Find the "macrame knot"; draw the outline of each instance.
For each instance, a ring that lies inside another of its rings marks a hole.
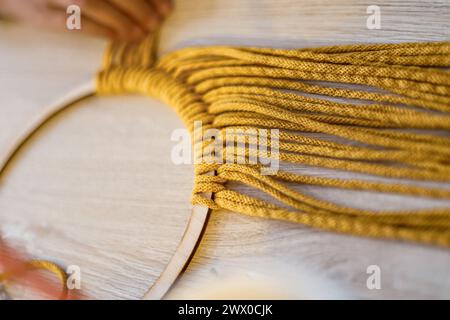
[[[97,74],[97,93],[106,95],[130,93],[133,94],[143,94],[157,99],[173,107],[180,117],[189,131],[193,131],[194,121],[201,121],[207,127],[213,122],[213,116],[207,112],[207,106],[199,94],[195,93],[192,87],[185,84],[167,70],[158,66],[156,54],[157,40],[157,36],[150,36],[139,44],[129,43],[112,43],[108,48],[104,56],[103,69]]]
[[[225,186],[224,185],[227,181],[228,180],[221,178],[223,177],[208,175],[200,175],[195,177],[194,184],[195,184],[193,192],[196,193],[209,193],[209,192],[213,193],[225,190]]]
[[[355,235],[416,241],[450,247],[450,208],[433,208],[420,210],[376,211],[347,207],[323,200],[299,191],[293,185],[300,184],[428,197],[440,199],[450,199],[450,190],[443,188],[434,188],[395,182],[389,183],[364,180],[337,179],[284,172],[277,167],[280,162],[337,170],[343,170],[388,178],[442,182],[450,182],[450,140],[445,135],[433,135],[415,130],[450,130],[450,74],[444,68],[450,67],[450,46],[449,42],[353,45],[305,49],[287,49],[214,46],[181,49],[157,59],[157,37],[153,36],[138,44],[113,43],[106,52],[103,67],[97,78],[97,91],[102,94],[139,93],[158,99],[171,106],[181,118],[191,135],[195,165],[195,180],[192,203],[214,209],[224,209],[249,215],[299,223],[314,227]],[[231,189],[230,181],[256,189],[275,202],[264,201]],[[244,141],[229,144],[228,134],[233,133],[238,137],[243,132]],[[337,139],[325,139],[310,134],[321,134]],[[218,134],[221,140],[210,138]],[[224,147],[216,152],[216,145]],[[345,88],[336,84],[346,84]]]

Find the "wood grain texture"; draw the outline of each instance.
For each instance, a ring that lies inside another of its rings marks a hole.
[[[29,142],[5,175],[1,192],[2,233],[8,241],[20,240],[25,250],[37,257],[57,259],[64,265],[77,265],[81,267],[85,292],[88,297],[103,298],[103,290],[116,291],[115,295],[132,298],[128,292],[138,292],[142,296],[165,267],[179,243],[190,214],[189,202],[192,185],[192,169],[172,165],[170,158],[170,143],[157,137],[170,137],[171,128],[179,126],[177,119],[165,106],[154,104],[155,109],[150,110],[142,98],[127,97],[126,108],[114,99],[94,99],[57,117]],[[158,106],[161,112],[159,116],[165,118],[164,126],[155,126],[153,122]]]
[[[65,264],[79,264],[83,270],[83,290],[87,296],[95,298],[141,298],[163,269],[182,235],[189,213],[189,199],[192,181],[192,167],[172,165],[169,160],[171,147],[170,132],[182,124],[168,108],[147,98],[116,97],[89,100],[57,118],[25,148],[2,181],[0,189],[0,225],[2,236],[34,255],[56,258]],[[241,276],[258,279],[262,276],[275,279],[280,286],[294,286],[298,296],[307,296],[317,283],[308,283],[308,278],[318,278],[329,288],[338,288],[333,296],[363,298],[450,298],[450,253],[446,250],[413,244],[357,238],[320,231],[292,224],[247,217],[228,212],[213,212],[200,247],[188,268],[169,297],[185,297],[205,287],[205,283],[215,283]],[[192,45],[231,44],[285,47],[302,47],[345,43],[450,40],[450,1],[356,1],[346,0],[322,1],[286,0],[192,0],[178,1],[176,10],[162,31],[161,53]],[[1,25],[0,30],[0,151],[51,101],[92,76],[98,68],[104,42],[69,35],[47,33],[12,25]],[[300,187],[304,191],[332,201],[364,208],[414,208],[444,205],[448,203],[362,192],[346,192],[316,187]],[[366,267],[373,264],[379,265],[382,272],[382,290],[366,289]],[[381,6],[382,30],[366,29],[366,7],[372,4]],[[352,174],[315,168],[289,167],[294,171],[317,175],[352,177]],[[326,289],[314,296],[326,297]]]

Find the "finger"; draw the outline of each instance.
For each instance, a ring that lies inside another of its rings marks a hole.
[[[169,0],[150,0],[151,3],[152,1],[153,6],[160,16],[166,18],[171,12],[173,8],[172,6],[172,2]]]
[[[127,40],[137,40],[143,37],[144,35],[142,31],[128,16],[106,1],[90,0],[85,0],[81,8],[85,15],[94,21],[113,29],[120,38]]]
[[[116,7],[107,1],[103,0],[102,1],[98,0],[52,0],[62,6],[65,6],[74,3],[80,6],[83,19],[86,17],[98,25],[101,25],[113,30],[120,39],[131,41],[135,41],[144,37],[144,33],[138,24],[137,24],[124,13]]]
[[[161,22],[160,18],[149,3],[144,0],[122,1],[124,0],[108,0],[113,4],[128,15],[132,19],[138,23],[142,29],[149,32],[154,31]]]
[[[41,12],[41,18],[39,22],[38,20],[38,25],[51,28],[55,30],[75,32],[79,32],[90,35],[98,37],[113,39],[117,37],[113,29],[111,29],[95,22],[84,16],[81,21],[81,29],[77,30],[67,30],[66,21],[67,23],[67,16],[66,12],[59,8],[50,7]]]
[[[60,9],[55,9],[48,7],[50,8],[39,8],[33,18],[29,20],[30,23],[38,27],[49,28],[62,32],[67,31],[66,20],[66,15],[64,11]]]
[[[84,34],[90,35],[92,36],[110,39],[114,39],[118,37],[117,36],[115,32],[109,28],[95,22],[86,17],[84,17],[82,21],[81,28],[79,31]]]

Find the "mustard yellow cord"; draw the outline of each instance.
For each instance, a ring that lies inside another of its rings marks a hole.
[[[58,265],[52,262],[44,260],[31,260],[26,262],[23,269],[19,272],[28,272],[34,270],[44,270],[48,271],[57,276],[57,277],[61,284],[61,293],[59,299],[63,300],[67,298],[68,293],[67,284],[67,280],[68,278],[66,272]],[[20,277],[22,274],[18,274],[17,270],[12,270],[4,273],[0,273],[0,282],[5,282],[14,279],[14,277]]]
[[[97,93],[105,94],[140,93],[159,99],[173,107],[194,136],[194,121],[201,121],[203,130],[218,129],[226,142],[226,129],[279,129],[279,159],[284,162],[350,171],[390,178],[446,182],[450,181],[450,74],[445,68],[450,67],[450,42],[331,46],[311,49],[278,49],[217,46],[184,49],[156,58],[157,37],[136,44],[112,43],[106,52],[102,70],[97,77]],[[361,236],[406,240],[450,247],[450,208],[437,208],[422,210],[374,211],[345,207],[306,195],[294,188],[295,184],[315,185],[335,188],[373,191],[450,200],[450,190],[403,184],[306,176],[281,171],[269,176],[260,173],[261,164],[250,163],[249,157],[256,154],[263,157],[259,151],[225,147],[223,155],[214,155],[213,159],[222,161],[208,162],[210,143],[193,136],[194,149],[204,156],[203,161],[197,164],[193,203],[207,206],[212,209],[226,209],[248,215],[289,221],[323,229]],[[227,185],[231,180],[256,188],[275,200],[269,203],[232,190]],[[228,155],[237,158],[244,154],[244,163],[222,163]],[[335,141],[311,136],[305,133],[318,133],[339,138]],[[213,193],[212,199],[203,193]],[[353,85],[343,88],[340,83]],[[265,145],[271,147],[270,138]]]

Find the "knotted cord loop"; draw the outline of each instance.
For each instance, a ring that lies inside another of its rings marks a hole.
[[[350,171],[390,178],[450,182],[450,139],[446,136],[411,131],[410,129],[440,130],[448,133],[450,129],[450,73],[442,68],[450,67],[450,46],[449,42],[335,46],[312,49],[289,49],[245,48],[217,46],[182,49],[158,59],[156,55],[157,36],[136,44],[112,44],[105,54],[104,69],[98,74],[97,91],[102,94],[141,93],[160,100],[173,107],[191,133],[196,163],[192,203],[207,206],[212,209],[225,209],[253,216],[284,220],[355,235],[415,241],[450,247],[450,208],[435,208],[422,210],[374,211],[345,207],[304,194],[291,188],[293,183],[359,190],[363,190],[446,199],[450,199],[450,190],[403,184],[315,177],[279,171],[267,176],[261,172],[271,157],[278,156],[280,161],[303,165]],[[267,139],[256,138],[257,149],[227,144],[227,130],[270,130]],[[239,182],[259,190],[284,205],[257,199],[229,189],[227,181]],[[222,153],[210,153],[217,141],[202,138],[209,128],[219,131]],[[304,133],[319,133],[336,137],[338,142],[312,137]],[[271,129],[280,129],[276,151]],[[201,132],[196,132],[195,122],[202,122]],[[344,88],[334,83],[345,83],[353,86]],[[230,156],[239,163],[224,162]],[[212,199],[204,197],[204,193],[213,193]],[[342,97],[353,101],[344,103]],[[256,156],[258,163],[251,161]]]

